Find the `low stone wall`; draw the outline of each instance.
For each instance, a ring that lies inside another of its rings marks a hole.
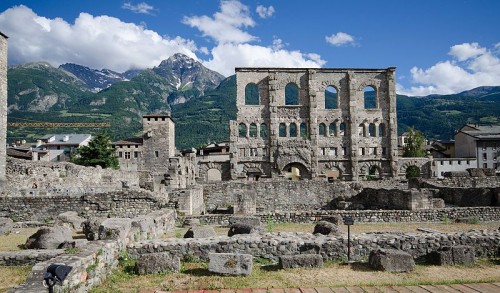
[[[342,259],[347,253],[347,236],[327,236],[318,234],[302,233],[281,233],[251,234],[242,234],[231,237],[220,237],[195,239],[191,238],[181,239],[174,238],[150,241],[144,241],[132,244],[127,247],[129,254],[135,257],[145,254],[152,253],[164,252],[182,259],[197,257],[207,261],[209,253],[233,253],[250,254],[255,257],[259,257],[276,260],[283,255],[311,254],[319,254],[326,260]],[[424,257],[430,252],[444,246],[463,245],[469,245],[475,248],[476,257],[499,257],[500,231],[472,231],[464,233],[406,234],[362,234],[351,236],[351,258],[355,260],[366,260],[371,250],[382,248],[400,249],[409,253],[415,258]]]
[[[272,222],[277,223],[310,223],[319,221],[329,217],[339,216],[343,217],[348,216],[352,217],[357,222],[369,223],[392,222],[441,222],[445,219],[451,221],[462,218],[476,218],[480,221],[500,221],[500,207],[472,207],[470,208],[450,208],[419,210],[363,210],[347,211],[341,210],[307,211],[296,211],[269,213],[261,213],[254,215],[260,218],[262,223]],[[231,214],[209,214],[198,216],[188,216],[184,219],[199,218],[201,223],[213,225],[222,225],[227,226],[231,217],[236,216]]]
[[[500,181],[494,177],[487,179],[488,178],[476,179],[479,180],[486,181],[490,183],[495,181],[497,185],[489,186],[485,183],[481,188],[478,184],[472,184],[472,186],[462,187],[464,183],[453,186],[448,186],[448,184],[442,184],[447,181],[433,181],[415,180],[410,183],[421,188],[432,188],[438,190],[434,197],[443,198],[446,204],[454,205],[463,207],[486,206],[500,206]],[[452,178],[451,181],[455,182],[456,178]]]
[[[242,205],[248,210],[253,202],[254,208],[257,212],[269,212],[291,210],[311,210],[324,209],[329,207],[331,202],[334,198],[349,198],[353,195],[358,193],[363,187],[361,184],[352,182],[344,182],[338,181],[331,183],[325,181],[307,180],[301,181],[262,181],[245,183],[239,182],[219,182],[211,184],[203,184],[206,210],[210,211],[230,206],[234,207]]]
[[[119,254],[124,246],[117,241],[95,241],[89,243],[83,247],[80,247],[78,252],[74,254],[66,254],[60,255],[47,261],[39,262],[34,266],[25,283],[9,291],[10,293],[19,292],[46,292],[48,289],[43,286],[42,282],[44,274],[48,266],[55,263],[67,265],[72,267],[72,269],[62,286],[57,285],[53,288],[55,292],[88,292],[89,289],[98,285],[110,274],[113,269],[117,267]]]
[[[52,250],[28,250],[16,251],[0,252],[0,265],[5,266],[13,266],[34,265],[35,263],[48,260],[65,253],[64,249],[56,249]]]
[[[100,167],[89,167],[81,166],[66,162],[51,162],[29,161],[11,158],[7,158],[6,172],[7,184],[0,192],[2,196],[20,196],[19,190],[24,190],[25,193],[32,189],[36,189],[53,192],[54,195],[59,189],[63,194],[66,189],[71,189],[73,193],[80,189],[87,193],[94,189],[99,191],[100,188],[113,189],[121,189],[123,185],[132,186],[139,186],[139,174],[136,172],[131,172],[109,169],[103,169]]]
[[[76,211],[81,217],[134,217],[138,215],[148,214],[152,211],[158,210],[167,206],[168,202],[166,198],[156,195],[151,192],[140,189],[123,189],[123,190],[99,194],[94,194],[79,196],[35,196],[13,197],[0,197],[0,217],[7,217],[14,216],[21,221],[34,220],[42,221],[56,218],[58,214],[68,211]]]

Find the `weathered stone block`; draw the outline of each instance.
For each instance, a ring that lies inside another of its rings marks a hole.
[[[213,227],[209,226],[196,226],[189,228],[187,232],[185,233],[184,238],[203,238],[216,237],[217,235]]]
[[[218,253],[209,253],[209,271],[215,273],[233,275],[250,275],[252,271],[253,265],[253,256],[249,254]]]
[[[183,223],[183,226],[186,227],[190,227],[200,225],[200,220],[196,218],[190,218],[186,219]]]
[[[99,228],[99,240],[118,240],[124,243],[128,243],[130,239],[129,240],[130,235],[132,220],[127,218],[111,218],[104,220],[101,224]]]
[[[436,251],[430,253],[428,256],[429,261],[434,264],[439,265],[472,265],[475,261],[475,252],[473,246],[461,245],[457,245],[459,246],[443,247]]]
[[[144,254],[139,257],[136,262],[135,267],[135,272],[140,275],[149,274],[161,273],[176,272],[180,272],[180,258],[177,256],[172,256],[168,253],[152,253],[150,254]]]
[[[12,219],[8,218],[0,218],[0,235],[4,235],[9,234],[12,230],[14,226],[14,223]]]
[[[313,232],[313,234],[317,234],[318,233],[324,235],[337,235],[341,234],[341,230],[338,227],[338,226],[330,222],[324,221],[319,221],[315,226]]]
[[[319,268],[323,267],[323,259],[321,255],[317,254],[301,254],[299,255],[284,255],[279,258],[279,266],[281,269],[290,268]]]
[[[98,240],[99,236],[99,228],[101,224],[105,219],[106,218],[90,218],[83,222],[82,225],[83,232],[87,240],[91,241],[96,240]]]
[[[80,230],[82,226],[82,224],[85,220],[83,218],[79,217],[77,212],[73,211],[67,211],[69,212],[62,213],[58,215],[56,220],[55,223],[59,225],[68,225],[71,229],[76,230]]]
[[[230,237],[234,235],[241,234],[249,234],[257,232],[259,230],[254,227],[247,224],[237,223],[231,225],[229,230],[228,232],[228,236]]]
[[[27,239],[25,246],[28,249],[57,249],[61,246],[66,242],[72,242],[72,232],[70,228],[66,226],[55,226],[53,227],[45,227],[41,228]]]
[[[378,249],[370,251],[369,260],[369,264],[372,268],[384,271],[393,272],[407,272],[415,270],[415,264],[412,256],[404,251],[391,249]]]

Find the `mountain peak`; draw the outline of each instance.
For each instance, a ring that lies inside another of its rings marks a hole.
[[[121,74],[108,69],[97,70],[81,65],[70,63],[61,64],[59,68],[65,71],[70,73],[75,76],[88,86],[88,88],[95,92],[97,92],[110,86],[117,81],[122,81],[127,79]]]

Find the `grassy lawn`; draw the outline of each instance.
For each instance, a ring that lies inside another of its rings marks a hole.
[[[6,292],[15,285],[23,283],[26,279],[29,272],[31,272],[31,266],[0,266],[0,292]]]

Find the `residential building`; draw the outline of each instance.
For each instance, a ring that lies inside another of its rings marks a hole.
[[[500,159],[500,125],[491,125],[487,126],[481,125],[465,125],[455,133],[455,148],[456,156],[462,158],[477,158],[477,168],[492,168],[500,171],[500,166],[498,162]]]

